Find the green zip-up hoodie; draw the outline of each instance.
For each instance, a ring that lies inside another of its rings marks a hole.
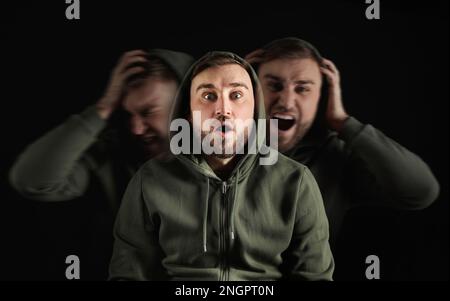
[[[115,241],[113,255],[110,266],[110,279],[141,280],[269,280],[286,279],[309,280],[331,280],[334,264],[328,241],[328,224],[320,192],[314,178],[306,167],[280,154],[275,165],[259,165],[260,154],[245,154],[226,181],[218,178],[201,156],[187,155],[170,156],[164,160],[153,159],[141,167],[128,186],[119,211],[114,230]],[[185,117],[189,106],[188,92],[191,84],[191,75],[194,64],[184,81],[175,104],[172,119]],[[264,118],[263,99],[257,78],[250,66],[234,54],[223,53],[247,65],[254,86],[255,96],[255,119]]]
[[[130,147],[119,133],[124,131],[113,126],[107,128],[107,121],[100,118],[94,106],[90,106],[80,114],[71,116],[67,121],[50,131],[26,148],[24,152],[20,155],[10,171],[9,178],[11,185],[23,196],[30,199],[49,202],[73,200],[87,194],[90,188],[94,188],[96,194],[102,193],[113,215],[115,215],[127,184],[142,162],[136,162],[136,158],[130,156]],[[162,59],[175,73],[180,83],[190,66],[194,61],[192,57],[184,53],[163,49],[150,49],[148,54]]]
[[[79,234],[75,237],[66,236],[58,238],[59,243],[56,247],[61,253],[66,243],[72,248],[77,248],[77,242],[81,240],[82,264],[82,280],[106,280],[108,276],[108,268],[112,250],[112,228],[122,197],[127,185],[140,164],[145,163],[130,154],[131,146],[128,142],[128,128],[118,128],[112,120],[107,122],[100,118],[94,106],[90,106],[80,114],[74,115],[29,145],[19,157],[11,169],[9,175],[10,184],[25,198],[38,201],[53,202],[74,201],[78,210],[73,210],[72,216],[79,214],[80,223],[74,226]],[[151,49],[148,54],[163,60],[175,73],[180,83],[189,67],[194,61],[192,57],[184,53],[162,49]],[[55,233],[43,233],[47,235],[60,235],[60,224],[55,224],[48,227],[54,226]]]
[[[370,124],[364,124],[352,116],[347,119],[339,133],[329,130],[325,120],[328,93],[323,90],[316,118],[313,126],[305,137],[295,146],[284,154],[289,157],[307,166],[311,171],[319,185],[330,225],[330,244],[334,252],[346,213],[352,208],[365,205],[390,207],[399,210],[419,210],[430,206],[439,196],[440,186],[431,169],[419,156],[398,143]],[[266,50],[278,44],[295,45],[302,47],[307,43],[317,58],[321,58],[319,51],[306,41],[293,37],[288,37],[270,42],[262,48]],[[256,68],[260,67],[255,63]]]

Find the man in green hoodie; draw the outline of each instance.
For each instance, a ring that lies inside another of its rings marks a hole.
[[[123,198],[114,229],[115,244],[110,267],[110,280],[265,280],[286,279],[309,280],[331,280],[334,264],[328,241],[328,224],[318,186],[306,167],[282,155],[271,165],[261,164],[262,153],[238,152],[246,145],[252,145],[261,137],[244,132],[242,127],[236,125],[253,119],[258,127],[265,123],[264,105],[258,80],[250,65],[234,54],[223,52],[211,52],[202,57],[191,69],[180,89],[172,115],[172,121],[189,120],[193,130],[186,138],[199,138],[204,142],[207,137],[217,138],[222,148],[210,154],[204,151],[197,155],[192,153],[192,144],[185,153],[173,155],[174,151],[163,158],[149,160],[131,180]],[[195,113],[201,113],[201,128],[195,121]],[[181,131],[172,127],[174,137]],[[239,145],[239,137],[243,137],[244,145]],[[209,120],[216,121],[214,126],[207,122]],[[233,149],[231,153],[225,151],[227,147]]]
[[[333,252],[345,213],[353,206],[362,205],[377,205],[399,209],[416,210],[426,208],[437,198],[439,191],[439,184],[427,165],[416,155],[386,136],[371,125],[362,123],[347,113],[342,100],[339,71],[332,61],[323,58],[315,47],[309,43],[297,38],[284,38],[272,42],[248,55],[246,59],[256,68],[263,89],[268,117],[278,120],[279,151],[310,168],[316,179],[321,190],[330,224],[330,242]],[[328,89],[328,93],[323,95],[323,86]],[[328,98],[321,100],[321,95]]]
[[[125,53],[121,58],[112,72],[109,84],[103,96],[93,105],[80,114],[72,116],[65,122],[47,133],[29,146],[19,157],[13,166],[9,175],[11,185],[26,198],[40,201],[53,202],[76,200],[81,204],[90,204],[80,219],[91,220],[89,232],[91,239],[86,256],[81,259],[84,278],[106,279],[112,244],[111,232],[114,219],[127,184],[140,165],[150,158],[157,156],[166,149],[168,134],[168,116],[179,84],[193,61],[192,57],[184,53],[161,49],[154,49],[149,51],[136,50]]]

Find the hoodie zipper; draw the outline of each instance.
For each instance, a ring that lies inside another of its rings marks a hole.
[[[222,198],[221,212],[220,216],[221,218],[220,223],[221,229],[220,233],[221,241],[220,239],[221,244],[221,248],[220,252],[221,256],[221,265],[219,281],[226,281],[228,277],[227,272],[228,267],[227,266],[228,262],[227,261],[227,240],[226,236],[227,230],[227,224],[226,222],[228,209],[227,202],[227,182],[223,181],[221,186]]]

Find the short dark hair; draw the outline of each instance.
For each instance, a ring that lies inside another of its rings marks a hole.
[[[288,37],[289,38],[284,38],[273,41],[263,47],[263,52],[261,55],[261,59],[260,64],[277,59],[303,59],[308,58],[313,60],[321,66],[323,59],[321,55],[317,49],[313,45],[306,41],[298,38]]]
[[[192,84],[192,79],[206,69],[231,64],[236,64],[244,68],[249,75],[252,84],[255,103],[255,116],[256,116],[258,104],[255,102],[263,99],[262,95],[262,91],[256,74],[251,65],[243,59],[237,55],[229,52],[217,51],[213,51],[207,53],[196,62],[189,71],[185,84],[189,82]],[[178,113],[174,118],[186,118],[190,113],[190,102],[186,101],[179,101],[173,109],[173,111]],[[178,97],[182,99],[190,99],[190,89],[187,85],[183,85],[179,93]]]
[[[169,81],[171,80],[178,81],[178,77],[171,67],[159,57],[154,55],[148,55],[146,63],[133,64],[127,67],[130,68],[137,66],[144,67],[144,71],[129,77],[126,81],[126,88],[129,89],[140,87],[147,79],[152,78],[156,78]]]
[[[275,40],[262,47],[262,52],[259,56],[259,61],[252,66],[257,70],[261,64],[278,59],[311,59],[316,62],[319,66],[323,66],[323,58],[317,48],[307,41],[293,37],[288,37],[276,40]],[[321,97],[319,104],[318,111],[313,125],[309,132],[315,132],[320,134],[327,133],[327,127],[325,124],[326,101],[322,99],[328,95],[327,86],[322,84],[321,89]]]
[[[231,64],[236,64],[240,66],[249,72],[249,66],[244,64],[242,60],[236,57],[234,54],[230,53],[217,51],[213,51],[204,56],[198,61],[193,70],[191,76],[191,80],[200,73],[205,70],[209,68],[221,66]]]

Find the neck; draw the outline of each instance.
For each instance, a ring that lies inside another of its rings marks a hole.
[[[212,155],[208,155],[210,156],[205,156],[205,159],[208,164],[217,176],[224,180],[228,178],[236,165],[237,161],[237,156],[234,156],[230,158],[222,158]]]

